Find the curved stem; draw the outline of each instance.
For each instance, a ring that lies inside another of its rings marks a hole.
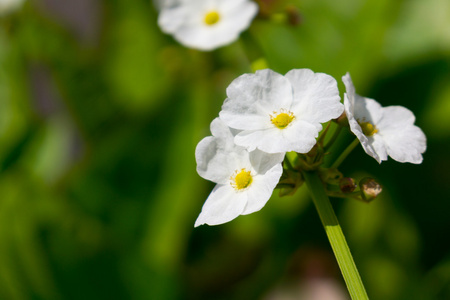
[[[361,279],[340,226],[331,204],[319,176],[316,172],[303,172],[304,178],[310,192],[319,215],[331,245],[345,281],[351,298],[361,300],[368,299],[368,297]]]
[[[344,151],[333,164],[331,167],[332,168],[338,168],[340,165],[351,152],[359,143],[359,140],[356,138]]]

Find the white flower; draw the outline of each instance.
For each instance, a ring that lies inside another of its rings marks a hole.
[[[315,73],[308,69],[293,69],[284,76],[266,68],[253,74],[244,74],[233,81],[227,89],[227,96],[219,116],[229,127],[241,130],[235,137],[235,143],[246,148],[250,151],[257,149],[270,153],[282,153],[292,151],[300,153],[308,153],[316,143],[315,139],[322,128],[322,123],[340,116],[344,109],[340,101],[339,93],[336,80],[327,74]]]
[[[285,156],[280,154],[268,154],[261,151],[254,151],[250,153],[241,147],[237,146],[233,143],[234,132],[223,123],[220,119],[216,118],[211,124],[211,131],[213,136],[206,137],[198,144],[195,153],[197,164],[197,171],[200,176],[217,184],[207,199],[198,218],[195,223],[195,227],[203,224],[216,225],[230,221],[240,215],[245,215],[258,211],[266,204],[278,182],[282,172],[281,162]]]
[[[351,131],[355,134],[361,143],[366,153],[373,157],[380,163],[386,159],[388,155],[395,160],[401,162],[408,162],[416,164],[421,163],[423,159],[422,154],[426,149],[426,139],[425,135],[421,129],[414,125],[415,117],[413,113],[405,107],[399,106],[394,106],[382,107],[377,101],[357,95],[349,73],[342,77],[342,79],[346,87],[346,92],[344,95],[344,104]]]
[[[24,1],[25,0],[0,0],[0,15],[8,13],[18,8]]]
[[[170,7],[175,5],[181,2],[183,0],[153,0],[155,7],[159,10],[163,8],[164,7]]]
[[[228,44],[236,40],[242,31],[248,28],[258,9],[257,3],[247,0],[183,0],[173,6],[168,7],[164,6],[160,12],[158,23],[163,32],[173,35],[176,40],[185,46],[201,50],[208,51]]]

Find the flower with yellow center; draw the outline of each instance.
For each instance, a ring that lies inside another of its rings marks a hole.
[[[273,115],[270,115],[270,117],[272,124],[276,127],[280,129],[285,129],[293,120],[295,118],[292,112],[285,112],[282,108],[281,113],[273,112]]]
[[[220,16],[218,12],[216,11],[210,11],[205,15],[204,22],[208,25],[210,26],[215,24],[220,21]]]
[[[234,175],[230,177],[232,187],[233,186],[237,191],[243,190],[250,186],[253,180],[252,178],[251,171],[247,171],[244,167],[240,171],[236,170]]]
[[[293,151],[300,153],[308,153],[316,143],[317,136],[322,127],[321,123],[327,122],[340,116],[344,109],[340,101],[339,93],[336,80],[327,74],[315,73],[308,69],[295,69],[290,71],[284,76],[268,69],[258,71],[254,74],[244,74],[233,81],[227,89],[227,97],[218,116],[230,127],[240,131],[234,138],[235,143],[245,148],[249,151],[256,149],[269,153],[283,153]]]
[[[282,174],[282,161],[285,154],[270,154],[257,150],[249,152],[244,148],[233,144],[234,134],[220,119],[216,118],[211,124],[212,136],[207,137],[200,141],[196,149],[197,172],[204,178],[213,181],[216,185],[203,206],[202,210],[194,226],[198,226],[203,224],[216,225],[230,221],[238,216],[252,213],[261,209],[269,199]]]
[[[390,157],[399,162],[408,162],[417,164],[422,162],[422,154],[426,149],[426,138],[422,130],[418,127],[414,125],[415,118],[412,112],[404,107],[400,106],[393,106],[383,107],[376,101],[372,99],[363,97],[356,94],[353,83],[348,72],[342,79],[346,87],[346,92],[344,95],[344,103],[346,115],[349,122],[350,129],[356,136],[359,140],[365,152],[374,158],[380,163]]]
[[[163,32],[174,36],[177,41],[187,47],[205,51],[209,51],[227,45],[238,39],[240,33],[249,27],[251,22],[256,15],[258,10],[258,5],[251,0],[220,0],[196,1],[191,0],[187,1],[178,1],[172,5],[168,6],[162,6],[158,19],[158,23]]]
[[[358,124],[359,124],[361,128],[363,133],[368,137],[369,137],[378,132],[378,130],[374,125],[369,122],[359,122],[358,120]]]

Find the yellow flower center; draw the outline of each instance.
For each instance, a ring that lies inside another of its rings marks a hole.
[[[237,190],[242,190],[250,186],[253,180],[252,177],[251,172],[246,170],[245,167],[238,172],[238,170],[235,171],[235,175],[230,177],[231,181],[231,185]]]
[[[378,130],[374,125],[369,122],[358,122],[361,127],[361,128],[363,132],[366,136],[371,136],[376,133],[378,132]]]
[[[295,117],[292,112],[282,109],[280,113],[274,112],[274,115],[270,115],[271,121],[277,128],[282,129],[286,128],[293,120]]]
[[[210,26],[215,24],[220,20],[220,16],[218,12],[216,11],[210,11],[205,15],[204,22],[208,25]]]

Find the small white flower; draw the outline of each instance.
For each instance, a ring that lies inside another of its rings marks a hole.
[[[357,95],[349,73],[342,77],[342,79],[346,87],[346,92],[344,95],[344,104],[351,131],[355,134],[361,143],[366,153],[373,157],[380,163],[386,160],[388,155],[395,160],[401,162],[408,162],[416,164],[421,163],[423,159],[422,154],[426,149],[426,139],[425,135],[421,129],[414,125],[415,117],[413,113],[405,107],[399,106],[394,106],[382,107],[377,101]]]
[[[0,15],[6,14],[18,8],[25,1],[23,0],[0,0]]]
[[[265,69],[252,74],[244,74],[233,81],[227,89],[227,96],[219,116],[228,126],[242,131],[235,136],[235,144],[245,147],[250,151],[256,148],[268,153],[282,153],[292,151],[303,153],[309,152],[315,144],[319,132],[322,128],[321,123],[326,122],[341,115],[344,109],[340,101],[339,93],[336,80],[327,74],[315,73],[308,69],[293,69],[283,76],[269,69]]]
[[[208,51],[228,44],[236,40],[241,32],[248,28],[258,9],[257,3],[247,0],[183,0],[170,7],[163,6],[158,19],[158,23],[163,32],[173,35],[176,40],[187,47]]]
[[[281,154],[268,154],[257,150],[250,153],[241,147],[237,146],[233,143],[234,132],[223,123],[220,119],[216,118],[211,124],[212,136],[207,137],[198,143],[195,153],[197,164],[197,171],[200,176],[217,184],[207,199],[198,218],[195,223],[195,227],[203,224],[216,225],[228,222],[241,215],[249,214],[260,210],[268,201],[282,174],[281,162],[285,156]]]

